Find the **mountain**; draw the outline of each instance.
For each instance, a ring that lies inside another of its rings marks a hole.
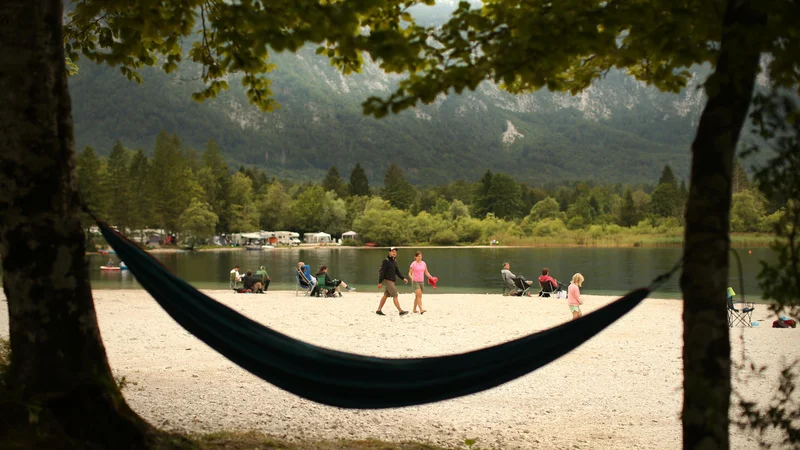
[[[303,180],[321,179],[332,164],[345,176],[360,161],[373,185],[382,183],[384,171],[394,161],[402,167],[413,184],[436,184],[459,179],[476,180],[488,169],[505,172],[532,184],[568,179],[589,179],[606,182],[653,182],[668,163],[679,178],[688,178],[689,147],[706,98],[698,88],[708,71],[698,69],[687,88],[679,95],[662,93],[618,72],[611,72],[578,96],[544,91],[514,97],[487,81],[474,92],[440,97],[434,103],[378,120],[361,115],[361,103],[371,95],[388,96],[400,77],[383,73],[374,63],[367,63],[362,74],[345,77],[330,66],[326,58],[314,54],[316,46],[310,44],[294,54],[274,54],[273,61],[279,68],[269,74],[279,109],[272,113],[262,113],[248,103],[236,76],[228,78],[233,90],[198,105],[189,95],[199,89],[199,67],[187,63],[169,76],[153,69],[142,69],[143,85],[128,82],[117,70],[81,61],[80,73],[70,79],[77,147],[91,146],[106,155],[118,138],[127,147],[152,150],[156,134],[163,128],[178,135],[185,145],[201,150],[209,138],[216,140],[233,168],[243,164],[265,169],[268,175]],[[434,19],[447,10],[432,11]]]

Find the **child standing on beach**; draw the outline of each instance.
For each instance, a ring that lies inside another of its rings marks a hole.
[[[572,276],[572,281],[568,288],[568,305],[573,317],[572,321],[582,317],[582,313],[579,306],[583,303],[580,297],[580,287],[582,287],[582,282],[585,280],[581,273],[577,273]]]

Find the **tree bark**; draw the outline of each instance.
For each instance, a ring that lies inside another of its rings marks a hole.
[[[735,150],[750,104],[758,68],[766,19],[751,0],[729,0],[724,19],[724,28],[716,69],[706,83],[708,102],[702,114],[692,149],[692,165],[690,191],[686,211],[684,266],[680,282],[684,298],[684,353],[683,449],[729,449],[730,363],[729,330],[725,305],[728,279],[729,235],[729,218],[732,190],[731,176]]]
[[[100,336],[84,256],[84,235],[81,225],[76,175],[71,108],[62,42],[62,6],[60,0],[6,0],[0,3],[0,251],[3,267],[3,287],[8,300],[11,352],[9,383],[27,405],[41,406],[41,417],[51,419],[68,437],[104,448],[142,448],[154,437],[154,430],[128,407],[114,381]]]

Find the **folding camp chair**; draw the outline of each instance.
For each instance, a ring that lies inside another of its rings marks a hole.
[[[342,297],[341,292],[338,292],[335,285],[328,285],[327,278],[326,274],[323,273],[317,276],[317,283],[314,287],[311,293],[312,296],[323,297]],[[335,283],[336,279],[331,281]]]
[[[304,296],[309,296],[314,288],[313,283],[307,278],[302,270],[296,268],[296,288],[295,295],[298,296],[298,291],[302,290]]]
[[[752,302],[745,302],[747,301],[737,302],[741,305],[740,309],[736,309],[734,305],[734,298],[736,295],[732,288],[728,286],[727,293],[727,314],[729,327],[732,327],[741,325],[745,327],[752,327],[752,314],[755,304]]]
[[[530,293],[531,285],[528,284],[526,279],[522,275],[518,275],[513,281],[517,290],[517,293],[511,295],[522,296],[531,296],[531,291]]]
[[[241,281],[236,279],[236,274],[234,273],[230,273],[229,282],[229,286],[231,290],[237,291],[242,288],[243,288],[243,285]]]
[[[539,282],[540,290],[539,297],[545,298],[549,298],[556,295],[558,292],[562,291],[562,286],[564,285],[559,284],[555,286],[550,280],[543,284],[540,280]]]

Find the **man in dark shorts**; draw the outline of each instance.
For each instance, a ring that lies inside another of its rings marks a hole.
[[[385,283],[385,290],[378,307],[376,314],[381,315],[385,315],[382,311],[386,301],[389,296],[393,297],[393,301],[401,316],[409,313],[406,311],[402,310],[398,299],[399,294],[395,285],[398,276],[407,284],[408,280],[399,270],[396,263],[397,248],[391,246],[388,257],[383,260],[379,273],[378,289],[381,290]]]

